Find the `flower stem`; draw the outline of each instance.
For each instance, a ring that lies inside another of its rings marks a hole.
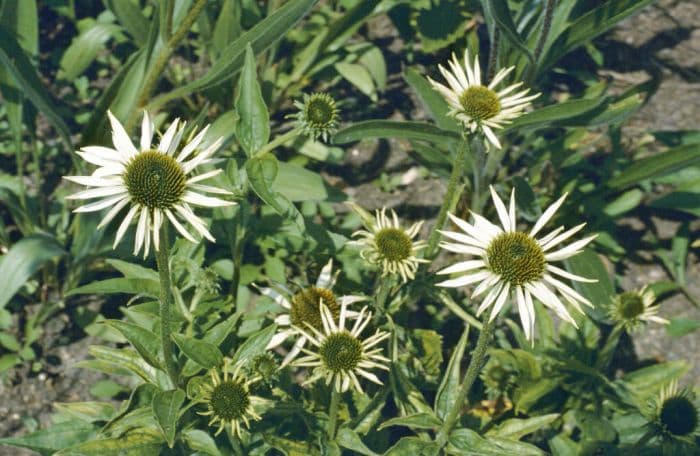
[[[547,0],[545,7],[543,23],[536,47],[533,57],[534,57],[528,72],[529,74],[527,79],[531,82],[536,74],[537,68],[541,56],[551,28],[552,21],[556,0]]]
[[[474,155],[472,171],[473,178],[472,183],[472,193],[471,210],[477,212],[481,212],[481,192],[483,172],[484,152],[483,147],[476,145]]]
[[[166,370],[174,386],[177,387],[178,383],[178,376],[174,358],[173,357],[171,335],[171,311],[172,305],[171,280],[169,264],[169,244],[167,226],[167,222],[163,222],[161,227],[159,248],[156,252],[156,260],[159,274],[160,284],[160,304],[159,308],[160,318],[161,340]]]
[[[596,363],[596,368],[604,371],[609,364],[618,345],[620,337],[623,331],[623,326],[617,323],[613,328],[600,352],[598,359]]]
[[[483,366],[487,350],[495,324],[495,320],[484,323],[478,338],[476,347],[472,353],[472,357],[468,366],[466,373],[455,400],[437,436],[436,440],[440,448],[444,447],[448,440],[449,435],[457,420],[467,395],[479,372]]]
[[[255,154],[255,155],[259,156],[274,149],[295,138],[302,132],[298,128],[294,128],[283,134],[278,136],[274,139],[261,147]]]
[[[328,426],[327,430],[329,439],[334,440],[336,431],[338,416],[338,412],[340,396],[340,393],[336,391],[335,387],[332,387],[331,398],[331,402],[329,408],[329,417]]]
[[[207,3],[207,0],[198,0],[184,18],[179,25],[177,29],[164,45],[156,57],[144,79],[144,83],[139,92],[136,105],[137,109],[133,109],[130,113],[125,125],[126,130],[129,131],[133,128],[140,110],[145,107],[156,85],[164,72],[163,70],[171,55],[190,30],[193,24]]]
[[[454,158],[452,165],[452,169],[443,203],[439,212],[436,223],[429,237],[425,255],[428,260],[435,256],[437,246],[440,236],[439,230],[443,228],[447,215],[448,210],[452,203],[461,178],[463,174],[464,164],[469,147],[469,138],[464,138],[460,144]]]

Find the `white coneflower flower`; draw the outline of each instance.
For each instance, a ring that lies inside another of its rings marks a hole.
[[[375,219],[370,222],[365,222],[366,230],[358,230],[351,235],[360,237],[360,239],[347,243],[361,247],[360,256],[371,264],[378,265],[381,269],[383,276],[391,274],[399,274],[404,283],[415,278],[415,273],[420,263],[426,263],[430,261],[416,257],[417,252],[428,245],[424,240],[413,241],[420,231],[423,221],[417,222],[407,229],[402,228],[395,211],[391,209],[391,218],[386,215],[386,207],[376,211]]]
[[[669,321],[656,315],[660,307],[654,304],[656,297],[653,291],[645,285],[641,290],[627,291],[617,295],[608,309],[608,317],[616,323],[621,324],[628,332],[638,328],[646,322],[653,322],[661,324],[668,324]]]
[[[272,299],[287,311],[277,316],[274,321],[280,328],[268,344],[267,349],[277,347],[288,338],[295,335],[299,336],[292,348],[283,360],[281,367],[286,366],[296,357],[307,342],[306,336],[299,333],[295,327],[305,328],[308,324],[318,330],[322,330],[322,318],[318,308],[321,300],[325,303],[332,315],[337,317],[340,313],[342,307],[368,298],[362,296],[350,295],[336,297],[332,290],[336,281],[337,273],[333,275],[333,263],[331,258],[327,264],[323,267],[315,285],[304,288],[295,293],[282,284],[276,283],[271,287],[257,287],[261,294]],[[350,318],[356,317],[358,313],[348,311]]]
[[[696,402],[696,396],[694,392],[687,388],[679,390],[677,380],[673,380],[666,387],[662,388],[658,396],[652,398],[648,401],[646,409],[641,410],[648,421],[647,427],[654,436],[661,440],[665,450],[664,454],[696,454],[687,452],[687,445],[695,445],[695,440],[700,434],[700,410]]]
[[[77,208],[74,212],[93,212],[111,207],[98,226],[103,227],[129,205],[129,209],[122,220],[116,234],[114,248],[120,242],[131,222],[137,219],[134,254],[138,254],[142,246],[146,257],[152,240],[155,250],[159,249],[159,230],[166,217],[182,236],[193,242],[198,242],[178,219],[182,219],[193,227],[196,232],[210,240],[214,241],[203,220],[196,216],[191,206],[219,207],[231,205],[235,203],[202,194],[207,193],[230,195],[228,191],[199,183],[220,173],[221,168],[197,175],[190,175],[198,166],[212,161],[211,157],[222,144],[221,138],[194,155],[209,127],[203,129],[182,148],[178,148],[184,132],[185,124],[176,119],[164,133],[157,148],[152,146],[154,126],[148,114],[144,112],[139,149],[135,147],[122,125],[109,111],[108,116],[111,123],[113,148],[98,146],[87,146],[77,152],[82,158],[99,167],[89,176],[64,176],[67,180],[93,188],[73,194],[68,199],[101,199]]]
[[[378,330],[370,337],[362,339],[360,335],[371,319],[371,312],[367,312],[367,307],[362,309],[351,330],[345,330],[345,323],[348,317],[346,306],[342,306],[337,325],[331,312],[325,303],[320,303],[320,311],[323,325],[322,332],[310,325],[305,328],[298,328],[314,346],[314,350],[302,348],[306,356],[301,357],[294,362],[295,366],[313,368],[313,374],[303,384],[309,384],[323,378],[328,386],[333,384],[333,388],[338,392],[346,392],[351,385],[359,392],[363,392],[358,379],[358,375],[382,386],[378,377],[369,370],[375,368],[389,370],[390,360],[380,354],[383,350],[375,346],[388,337],[389,333]]]
[[[492,186],[491,193],[502,227],[496,226],[478,214],[472,213],[475,223],[471,224],[450,214],[450,219],[464,232],[441,231],[442,235],[458,242],[442,242],[441,247],[452,252],[473,255],[475,259],[459,262],[438,272],[438,274],[467,273],[459,277],[436,284],[445,287],[459,287],[478,283],[472,295],[472,299],[487,293],[476,313],[478,314],[492,306],[490,321],[496,317],[510,297],[514,295],[526,337],[532,341],[535,322],[533,295],[560,317],[576,326],[575,322],[553,289],[582,314],[580,303],[593,307],[589,301],[555,276],[582,282],[596,282],[580,276],[572,274],[556,266],[552,262],[564,260],[577,254],[597,236],[595,235],[582,239],[562,248],[553,248],[582,229],[585,222],[562,233],[565,227],[559,227],[545,236],[535,237],[560,207],[567,195],[563,196],[546,209],[529,233],[516,231],[515,200],[514,189],[511,195],[508,210]]]
[[[303,101],[295,101],[294,105],[300,111],[287,117],[296,119],[297,127],[307,136],[314,140],[322,138],[324,142],[328,142],[328,137],[337,131],[339,120],[340,122],[339,112],[335,100],[329,95],[325,93],[312,93],[311,95],[303,94]]]
[[[495,88],[515,67],[501,69],[487,86],[482,85],[482,77],[478,57],[475,56],[472,67],[468,51],[464,53],[464,69],[454,53],[449,63],[450,71],[439,64],[439,70],[447,81],[449,87],[428,78],[433,87],[442,94],[452,109],[449,114],[461,122],[469,131],[473,132],[479,129],[484,133],[490,143],[500,149],[501,145],[493,130],[499,129],[521,114],[539,94],[529,95],[529,88],[512,94],[514,90],[521,86],[523,82],[517,82],[497,92]]]
[[[250,393],[250,386],[259,381],[259,377],[246,377],[242,370],[241,364],[235,365],[230,373],[230,359],[225,358],[221,375],[217,368],[210,370],[210,381],[203,384],[198,394],[196,402],[206,405],[207,411],[197,413],[210,418],[209,426],[218,424],[218,429],[214,435],[218,435],[226,425],[230,425],[231,431],[235,436],[240,437],[242,424],[248,429],[251,420],[260,420],[261,416],[256,412],[256,408],[265,405],[267,401]]]

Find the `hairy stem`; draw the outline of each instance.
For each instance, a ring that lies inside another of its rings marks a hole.
[[[333,440],[335,437],[336,430],[338,418],[338,412],[340,397],[340,393],[336,391],[337,390],[332,386],[331,398],[331,402],[329,408],[329,417],[328,426],[327,430],[329,439]]]
[[[534,58],[529,73],[529,78],[530,82],[534,77],[537,70],[536,66],[539,65],[539,61],[541,56],[551,28],[553,15],[556,2],[556,0],[547,0],[545,7],[543,23],[534,54]]]
[[[262,146],[254,155],[260,156],[267,152],[271,151],[289,141],[295,138],[300,134],[300,130],[297,128],[295,128],[283,134],[278,136],[274,139],[268,143]]]
[[[479,372],[483,366],[487,351],[496,320],[485,322],[480,333],[463,381],[458,392],[457,397],[450,410],[437,436],[436,441],[441,449],[447,442],[449,435],[457,420],[465,400]]]
[[[500,30],[496,26],[493,31],[492,43],[491,43],[489,51],[489,56],[487,70],[487,77],[486,81],[490,82],[494,76],[497,63],[499,50],[500,40]]]
[[[469,138],[465,137],[459,146],[452,165],[452,169],[443,203],[441,207],[434,227],[428,240],[428,245],[426,249],[425,257],[429,259],[433,258],[440,238],[439,230],[443,228],[447,215],[448,210],[454,198],[454,194],[462,177],[464,168],[464,164],[469,147]]]
[[[171,288],[171,280],[169,264],[169,244],[167,228],[167,222],[163,222],[161,228],[159,245],[156,254],[156,260],[159,274],[160,284],[160,303],[159,307],[160,319],[161,340],[166,370],[174,386],[177,387],[178,383],[178,378],[176,365],[173,356],[171,336],[171,311],[173,303]]]

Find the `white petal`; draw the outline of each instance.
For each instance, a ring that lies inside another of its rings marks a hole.
[[[546,306],[552,309],[562,319],[571,323],[576,327],[578,326],[557,296],[553,293],[541,282],[532,282],[524,284],[525,288],[542,302]]]
[[[83,146],[80,151],[88,156],[100,159],[107,160],[123,164],[127,163],[130,157],[115,149],[101,146]]]
[[[499,71],[495,76],[493,80],[489,83],[488,88],[492,90],[494,89],[496,85],[504,79],[511,71],[515,69],[515,66],[511,66],[511,67],[504,69],[499,70]]]
[[[123,155],[130,158],[134,157],[138,152],[132,142],[121,123],[119,121],[109,110],[107,113],[112,129],[112,142],[116,149]]]
[[[505,286],[501,292],[492,309],[491,314],[489,318],[490,321],[493,321],[500,312],[505,304],[507,299],[510,294],[510,286]]]
[[[459,287],[484,280],[491,275],[491,271],[480,271],[473,274],[461,276],[455,279],[452,279],[437,283],[436,286],[447,287]]]
[[[280,368],[283,368],[289,364],[299,353],[304,346],[307,340],[307,338],[301,335],[290,351],[285,357],[282,362]]]
[[[552,217],[563,203],[568,194],[566,193],[547,208],[542,215],[538,220],[535,225],[530,232],[530,236],[534,237],[541,229]]]
[[[154,131],[154,127],[153,123],[150,118],[147,111],[144,110],[144,116],[143,114],[141,133],[140,146],[142,151],[146,151],[151,149],[152,140]]]
[[[192,152],[197,149],[207,132],[210,126],[211,125],[207,125],[184,147],[176,159],[178,162],[182,162],[183,160],[187,159]]]
[[[182,197],[182,200],[187,202],[193,204],[206,207],[218,207],[229,206],[235,204],[232,202],[226,201],[218,198],[205,196],[191,191],[186,191]]]
[[[465,261],[459,262],[451,266],[441,270],[436,273],[438,274],[449,274],[467,271],[485,266],[485,262],[482,260],[469,260]]]
[[[148,208],[143,207],[140,214],[137,226],[135,237],[134,255],[138,254],[141,248],[144,243],[144,238],[149,235],[147,228],[149,216],[148,212]]]
[[[185,220],[193,226],[198,233],[212,242],[215,242],[215,239],[207,229],[203,221],[198,217],[187,207],[183,205],[175,205],[174,208]]]
[[[485,247],[491,241],[491,237],[484,233],[478,230],[472,225],[465,221],[455,216],[448,212],[448,216],[452,222],[456,225],[466,233],[475,239],[479,240],[482,244],[482,247]]]
[[[597,279],[590,279],[577,275],[570,273],[569,272],[551,264],[547,264],[546,269],[553,273],[568,279],[579,282],[593,283],[597,282]]]
[[[76,208],[73,212],[77,213],[92,212],[101,210],[119,203],[123,199],[128,198],[124,195],[119,195],[115,197],[107,198]]]
[[[472,237],[465,234],[449,231],[438,230],[442,235],[446,237],[464,244],[482,248],[487,244],[478,240]]]
[[[597,237],[597,235],[593,235],[575,242],[561,249],[551,253],[544,256],[547,261],[557,261],[565,259],[570,257],[576,254],[584,247],[592,241]]]
[[[155,250],[158,251],[159,249],[160,241],[159,243],[160,229],[162,224],[163,216],[163,212],[159,209],[155,209],[153,212],[153,228],[152,226],[153,234],[153,242]]]
[[[503,282],[499,282],[495,287],[491,289],[482,302],[480,306],[477,310],[477,317],[492,304],[496,298],[500,295],[501,291],[505,288],[507,289],[508,285]]]
[[[124,197],[124,199],[119,202],[112,207],[105,216],[102,220],[97,227],[99,229],[109,223],[130,201],[128,198]]]
[[[157,150],[166,154],[168,153],[170,145],[177,130],[180,119],[176,118],[169,126],[166,131],[163,135],[159,144]]]
[[[223,138],[219,138],[203,151],[190,160],[182,164],[185,174],[189,174],[192,170],[201,164],[213,154],[220,147],[223,142]]]
[[[197,240],[181,225],[172,212],[168,209],[163,209],[167,217],[171,222],[178,232],[184,237],[191,242],[196,244]]]
[[[516,231],[517,221],[516,222],[515,207],[515,187],[513,187],[511,192],[509,208],[509,216],[511,224],[511,229],[512,231]]]
[[[95,153],[80,151],[75,152],[82,158],[86,161],[95,165],[107,167],[111,169],[118,169],[122,170],[125,169],[123,165],[120,161],[115,160],[103,155],[99,155]]]
[[[266,350],[268,350],[276,347],[283,343],[287,338],[291,335],[289,331],[280,331],[273,335],[273,336],[270,341],[266,347]]]
[[[187,183],[190,184],[204,180],[210,178],[219,174],[224,170],[220,169],[215,169],[215,170],[204,173],[193,177],[188,180]]]
[[[477,297],[487,290],[492,288],[497,283],[501,280],[500,276],[492,273],[489,277],[479,284],[474,290],[471,296],[472,300]]]
[[[210,193],[228,195],[232,195],[233,193],[218,187],[211,186],[207,185],[197,184],[190,184],[188,187],[191,189]],[[235,204],[234,201],[230,203]]]
[[[513,230],[509,216],[506,208],[504,204],[496,192],[493,186],[491,184],[490,190],[494,204],[496,208],[499,218],[503,227],[504,231],[508,232]]]
[[[572,288],[555,278],[547,274],[546,273],[543,277],[544,280],[548,282],[562,293],[568,295],[575,300],[593,308],[593,304],[587,299],[581,295]]]
[[[127,194],[127,189],[122,185],[116,185],[118,186],[106,187],[100,187],[86,190],[67,196],[66,199],[89,199],[115,195],[121,195],[123,196]]]
[[[332,286],[332,272],[333,262],[331,258],[329,260],[322,269],[316,282],[316,287],[321,288],[330,289]]]
[[[502,147],[500,142],[495,134],[491,128],[485,125],[482,125],[482,129],[485,134],[487,138],[497,149],[501,149]]]
[[[101,187],[107,187],[119,185],[123,185],[123,179],[120,177],[108,177],[110,178],[95,176],[63,176],[63,179],[82,185],[86,186]]]
[[[530,314],[527,308],[527,304],[521,287],[516,285],[515,290],[516,300],[518,307],[518,311],[525,334],[527,340],[532,340],[532,334],[531,330],[532,328],[530,320]]]
[[[572,236],[583,228],[587,224],[584,222],[551,239],[546,243],[540,244],[542,250],[546,252],[546,251],[559,244],[565,240]]]
[[[477,256],[482,256],[485,254],[485,250],[480,248],[455,243],[441,242],[440,247],[446,250],[451,251],[457,253],[469,254]]]
[[[115,236],[115,240],[113,246],[113,250],[118,245],[125,233],[128,227],[138,210],[139,210],[140,206],[134,204],[128,212],[117,231]]]

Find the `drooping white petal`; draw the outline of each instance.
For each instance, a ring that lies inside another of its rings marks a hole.
[[[179,233],[188,240],[193,243],[197,243],[197,241],[179,222],[174,215],[171,210],[166,208],[164,211],[167,217]]]
[[[590,279],[577,275],[570,273],[569,272],[551,264],[547,264],[546,269],[553,273],[565,278],[575,281],[580,282],[593,283],[597,282],[597,279]]]
[[[205,196],[195,192],[191,191],[186,191],[182,197],[182,200],[195,205],[207,207],[219,207],[230,206],[236,204],[233,202],[227,201],[214,197]]]
[[[115,240],[113,246],[113,250],[117,246],[126,232],[127,229],[140,207],[141,206],[135,205],[130,209],[120,225],[115,236]]]
[[[143,207],[142,209],[137,223],[137,227],[135,237],[134,255],[138,254],[144,242],[146,236],[149,236],[148,229],[148,220],[149,216],[147,207]]]
[[[494,304],[490,315],[489,320],[492,321],[496,318],[505,304],[510,293],[510,286],[505,286],[497,299]]]
[[[122,200],[116,203],[108,212],[104,217],[97,227],[99,229],[103,227],[111,221],[130,201],[125,195]]]

